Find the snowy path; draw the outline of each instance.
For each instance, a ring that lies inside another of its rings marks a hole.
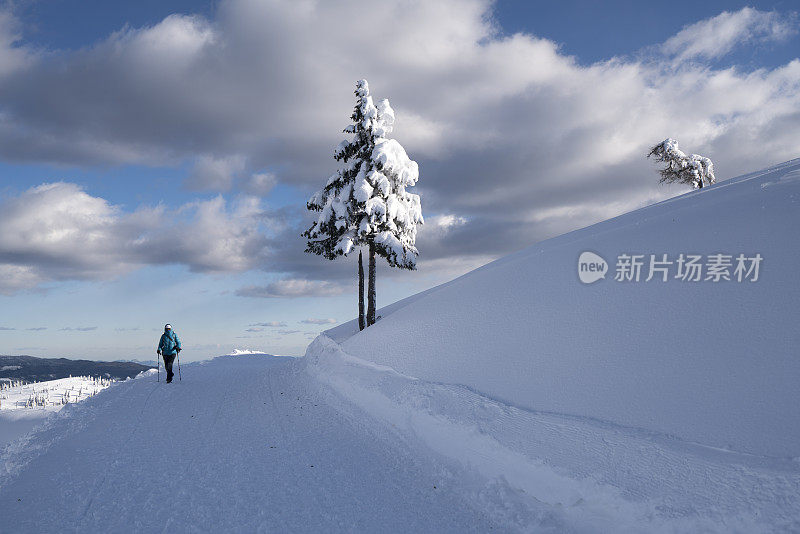
[[[18,532],[239,531],[353,531],[362,532],[397,531],[444,532],[487,531],[495,527],[489,518],[466,503],[460,493],[447,487],[453,475],[429,456],[416,454],[374,420],[348,415],[327,402],[334,399],[290,359],[252,356],[223,359],[184,367],[184,381],[170,385],[157,383],[154,375],[123,383],[77,406],[70,406],[34,435],[27,446],[18,446],[0,455],[0,512],[4,525]]]

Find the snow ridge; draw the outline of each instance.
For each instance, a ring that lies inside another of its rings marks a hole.
[[[759,457],[690,444],[665,435],[584,419],[521,409],[486,397],[463,386],[430,382],[402,375],[393,369],[348,355],[339,344],[322,334],[309,347],[304,362],[308,372],[377,419],[393,426],[410,441],[420,442],[434,454],[447,459],[460,468],[476,473],[483,482],[476,482],[473,497],[479,501],[502,486],[504,501],[517,503],[513,517],[501,515],[497,519],[521,531],[539,530],[549,525],[557,531],[660,532],[690,531],[731,532],[765,532],[796,529],[800,522],[800,504],[792,497],[800,492],[800,469],[796,462]]]

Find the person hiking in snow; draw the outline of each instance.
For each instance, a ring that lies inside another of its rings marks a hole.
[[[170,384],[174,375],[173,370],[173,364],[178,353],[182,350],[180,341],[172,328],[171,324],[166,324],[157,349],[157,354],[163,358],[167,376],[166,382]]]

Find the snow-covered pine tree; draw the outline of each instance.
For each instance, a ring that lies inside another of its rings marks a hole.
[[[384,257],[391,266],[407,269],[415,269],[418,252],[415,246],[416,225],[424,223],[419,196],[405,190],[417,182],[419,175],[417,163],[409,159],[401,144],[386,137],[392,131],[395,117],[388,100],[383,100],[375,107],[366,80],[359,80],[355,92],[357,102],[351,118],[353,123],[343,131],[352,135],[351,139],[342,142],[334,152],[334,158],[342,164],[338,171],[330,177],[325,187],[312,196],[307,205],[309,210],[320,212],[319,217],[303,235],[307,240],[306,252],[318,254],[330,259],[347,254],[356,246],[369,246],[369,277],[367,327],[375,322],[375,254]]]
[[[680,150],[677,140],[669,138],[651,148],[647,158],[652,157],[658,162],[666,163],[665,167],[659,171],[661,178],[660,183],[684,183],[698,189],[715,183],[715,179],[712,162],[709,158],[695,154],[688,156]]]

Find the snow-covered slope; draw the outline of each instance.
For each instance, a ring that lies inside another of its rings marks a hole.
[[[520,408],[587,418],[656,432],[709,446],[772,457],[800,457],[800,329],[796,328],[800,317],[800,248],[796,237],[800,226],[800,159],[727,181],[538,244],[487,265],[453,281],[382,310],[383,319],[366,331],[347,337],[356,330],[352,321],[327,332],[348,355],[389,367],[405,375],[439,383],[462,385],[486,396]],[[705,266],[700,282],[677,280],[678,263],[671,264],[666,283],[658,272],[647,282],[650,255],[676,262],[680,255],[701,255],[704,265],[717,254],[731,255],[730,281],[707,281]],[[610,272],[606,277],[586,286],[578,278],[578,257],[588,250],[606,259]],[[614,276],[619,256],[644,254],[641,281],[615,281]],[[757,281],[736,280],[735,268],[737,256],[762,257]]]
[[[478,481],[478,493],[487,493],[491,499],[483,504],[490,510],[503,510],[503,529],[510,532],[711,532],[747,534],[800,531],[800,462],[710,448],[648,431],[585,418],[522,409],[494,400],[466,387],[412,378],[345,353],[335,341],[320,335],[309,348],[305,363],[310,374],[359,406],[374,420],[381,421],[410,443],[421,443],[423,454],[446,459],[457,470],[471,472]]]
[[[505,485],[502,505],[516,512],[508,530],[546,530],[554,512],[561,523],[553,529],[598,532],[800,532],[800,364],[798,320],[800,250],[795,235],[800,225],[800,159],[767,170],[730,180],[536,245],[492,263],[448,283],[382,308],[380,322],[359,333],[354,321],[327,331],[309,346],[305,360],[307,370],[375,418],[489,481]],[[676,263],[681,256],[702,255],[703,272],[698,282],[676,279],[678,264],[672,264],[665,282],[657,270],[648,282],[650,253]],[[605,277],[586,285],[579,280],[579,257],[588,250],[609,262]],[[644,255],[641,281],[615,281],[616,263],[624,255]],[[730,280],[708,281],[707,262],[717,254],[731,255]],[[741,283],[734,268],[739,254],[748,259],[760,254],[759,275],[743,272]]]

